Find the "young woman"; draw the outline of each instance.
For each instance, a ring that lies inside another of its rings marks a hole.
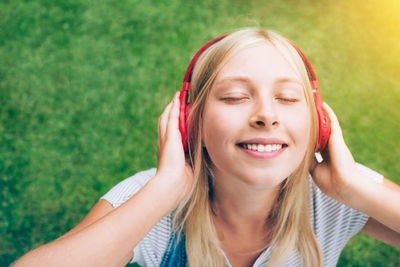
[[[391,245],[400,247],[400,188],[377,173],[355,162],[343,139],[339,124],[332,110],[324,103],[328,118],[320,121],[321,108],[314,97],[316,86],[311,67],[291,43],[276,33],[254,29],[245,29],[220,38],[207,45],[196,58],[193,71],[189,68],[184,87],[190,89],[190,107],[184,133],[179,131],[179,116],[185,115],[177,92],[158,120],[158,168],[142,172],[119,183],[100,200],[80,224],[59,239],[31,251],[16,262],[15,266],[29,265],[52,266],[123,266],[132,258],[144,266],[298,266],[335,266],[341,251],[349,239],[359,231]],[[327,146],[323,152],[324,161],[318,164],[314,158],[314,151],[328,141]],[[329,140],[320,140],[322,128],[331,119]],[[183,133],[187,135],[188,154],[184,152]]]

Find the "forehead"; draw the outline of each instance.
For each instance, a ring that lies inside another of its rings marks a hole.
[[[272,83],[274,79],[285,78],[293,79],[301,82],[301,79],[291,65],[273,45],[265,40],[260,42],[244,47],[234,53],[227,61],[217,75],[216,80],[220,80],[229,77],[243,76],[262,79],[265,81],[270,80]]]

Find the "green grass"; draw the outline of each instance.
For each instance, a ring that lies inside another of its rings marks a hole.
[[[156,136],[157,118],[175,91],[180,88],[185,69],[195,50],[212,37],[243,27],[259,26],[276,30],[298,44],[309,57],[317,73],[324,98],[335,110],[341,123],[346,140],[356,160],[380,172],[400,184],[400,169],[397,160],[400,150],[397,139],[400,134],[400,82],[399,78],[400,58],[399,4],[397,0],[379,1],[311,0],[227,1],[160,0],[80,1],[76,0],[56,1],[20,1],[2,0],[0,4],[0,234],[0,266],[7,265],[28,251],[63,234],[79,222],[101,196],[115,184],[126,177],[156,164]],[[342,254],[339,266],[400,266],[399,250],[360,234],[351,239]]]

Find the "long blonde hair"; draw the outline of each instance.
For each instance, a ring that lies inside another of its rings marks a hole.
[[[231,34],[214,44],[204,51],[197,61],[192,75],[191,94],[192,108],[187,122],[190,154],[195,180],[194,184],[190,193],[180,204],[173,213],[173,224],[177,232],[184,230],[186,239],[186,249],[189,266],[225,266],[223,255],[213,222],[212,199],[212,176],[212,164],[206,149],[202,144],[202,116],[207,96],[218,73],[232,55],[243,48],[256,43],[268,41],[273,45],[302,79],[307,103],[310,112],[311,124],[309,136],[309,144],[303,160],[294,172],[282,182],[281,189],[268,218],[268,226],[272,227],[268,245],[272,247],[272,254],[267,266],[275,266],[283,262],[296,249],[303,259],[303,264],[309,266],[323,266],[323,259],[321,249],[311,227],[309,219],[309,169],[315,147],[317,135],[317,119],[314,101],[306,68],[300,56],[287,39],[274,32],[255,29],[243,29]]]

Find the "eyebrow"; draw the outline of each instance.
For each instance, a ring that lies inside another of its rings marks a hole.
[[[215,86],[228,82],[238,82],[248,84],[252,84],[251,80],[248,77],[244,76],[235,76],[233,77],[228,77],[224,78],[221,80],[216,82]],[[303,83],[298,80],[293,78],[286,77],[283,77],[276,79],[273,83],[274,86],[278,84],[289,83],[295,83],[303,87]]]
[[[224,83],[229,82],[238,82],[250,84],[252,83],[250,79],[247,77],[243,76],[235,76],[233,77],[229,77],[223,78],[223,79],[216,82],[215,86],[217,86]]]
[[[285,83],[295,83],[300,85],[303,86],[302,82],[296,79],[284,77],[282,78],[280,78],[275,81],[274,84]]]

